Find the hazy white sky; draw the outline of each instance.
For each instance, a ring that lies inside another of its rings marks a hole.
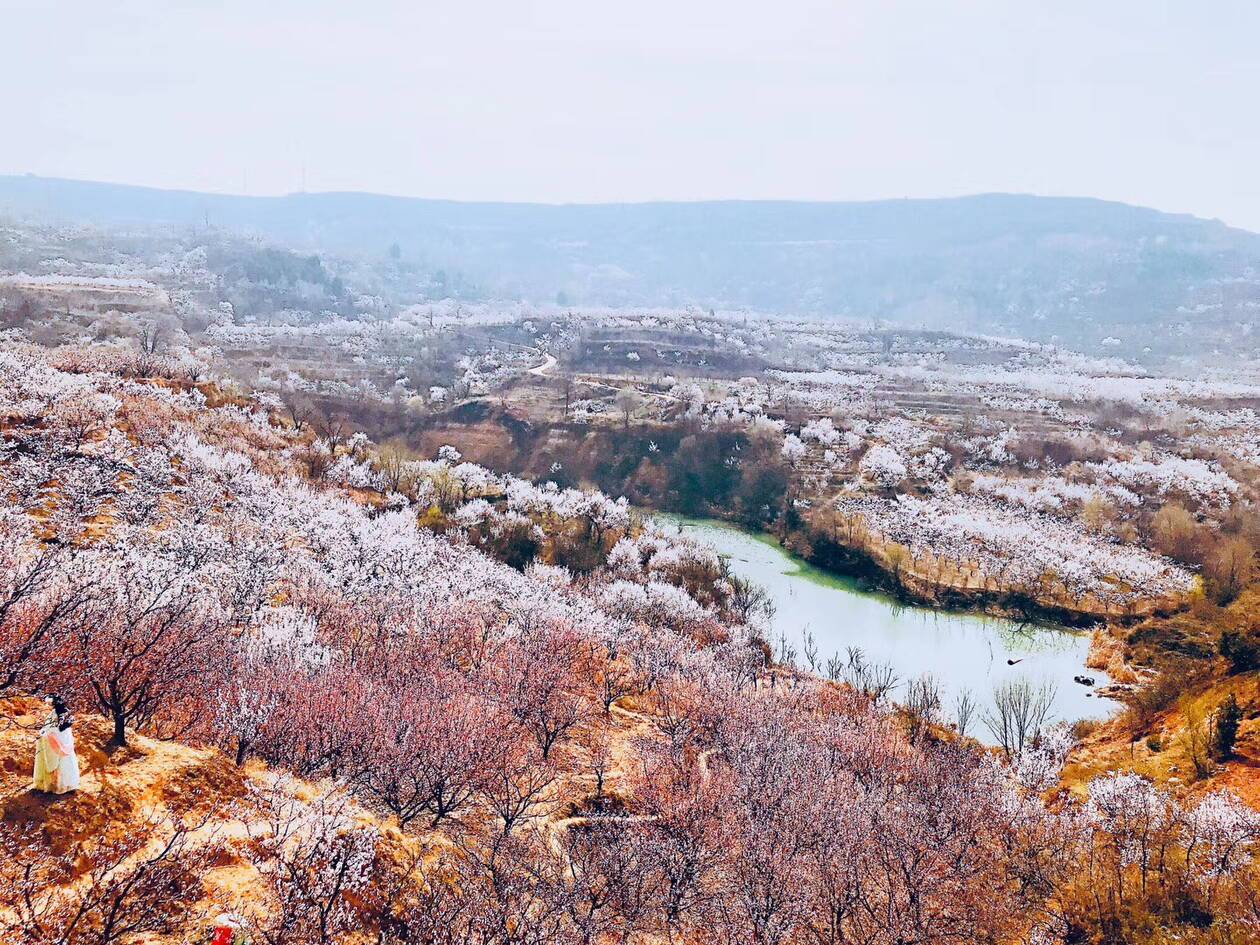
[[[1211,216],[1260,231],[1260,4],[1252,0],[957,0],[536,0],[357,0],[0,0],[5,70],[0,170],[227,192],[279,193],[308,190],[359,190],[447,198],[564,201],[732,198],[858,199],[1009,191],[1096,196]]]

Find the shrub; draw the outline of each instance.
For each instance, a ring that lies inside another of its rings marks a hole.
[[[1224,630],[1218,640],[1218,652],[1228,662],[1231,672],[1237,673],[1250,671],[1260,668],[1260,643],[1253,637],[1240,630]]]
[[[1200,552],[1203,545],[1203,530],[1189,511],[1179,504],[1169,503],[1160,508],[1152,519],[1151,530],[1154,547],[1161,553],[1182,563],[1199,564],[1201,557]]]
[[[1070,726],[1070,731],[1074,741],[1079,742],[1083,740],[1096,731],[1099,727],[1099,722],[1094,719],[1078,719]]]
[[[1235,599],[1254,577],[1256,568],[1255,554],[1249,542],[1244,538],[1235,536],[1227,539],[1204,562],[1203,572],[1205,580],[1216,598],[1224,604]]]
[[[1130,727],[1139,732],[1148,726],[1158,715],[1172,707],[1188,685],[1198,675],[1188,660],[1170,660],[1168,665],[1147,683],[1129,695],[1127,699],[1130,711]]]
[[[1213,770],[1212,760],[1215,755],[1217,714],[1207,714],[1196,705],[1187,704],[1183,711],[1185,722],[1179,736],[1179,743],[1192,767],[1195,779],[1201,779],[1210,775]]]
[[[1213,734],[1212,751],[1214,757],[1219,760],[1225,760],[1232,757],[1242,716],[1242,711],[1234,694],[1232,692],[1218,710]]]

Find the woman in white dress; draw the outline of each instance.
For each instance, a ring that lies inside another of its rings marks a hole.
[[[33,789],[56,794],[62,794],[79,789],[80,775],[72,728],[73,720],[64,701],[58,696],[51,696],[46,701],[51,705],[52,713],[40,732],[36,747]]]

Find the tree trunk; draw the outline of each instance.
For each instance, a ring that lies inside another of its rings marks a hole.
[[[126,747],[126,740],[125,717],[121,712],[115,711],[113,713],[114,732],[110,744],[120,747]]]

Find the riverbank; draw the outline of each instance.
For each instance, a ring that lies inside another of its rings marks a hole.
[[[995,586],[997,582],[983,579],[936,559],[917,560],[903,547],[864,536],[862,543],[846,543],[834,534],[801,517],[796,525],[784,523],[772,531],[761,531],[788,552],[829,573],[859,581],[868,590],[880,591],[909,604],[955,611],[972,612],[1011,620],[1050,623],[1085,630],[1111,623],[1128,625],[1153,616],[1168,616],[1185,608],[1185,599],[1147,599],[1120,608],[1092,598],[1069,600],[1059,595],[1038,594],[1027,589]],[[745,527],[731,516],[718,514],[713,517],[739,527]]]
[[[912,604],[857,580],[825,571],[794,555],[766,533],[755,533],[722,521],[658,513],[657,520],[715,548],[735,574],[765,589],[776,609],[770,626],[776,657],[790,650],[797,666],[821,675],[831,675],[829,663],[843,666],[858,649],[867,663],[888,666],[902,683],[930,674],[941,688],[943,714],[952,718],[958,698],[966,691],[978,708],[969,734],[982,735],[979,712],[990,707],[994,688],[1019,679],[1056,688],[1056,713],[1069,722],[1084,719],[1100,721],[1113,714],[1114,705],[1096,692],[1113,682],[1106,673],[1086,669],[1092,654],[1091,635],[1069,627]],[[1081,674],[1095,677],[1096,687],[1081,686],[1072,680]]]
[[[974,561],[954,560],[967,546],[954,546],[950,557],[912,548],[877,533],[865,517],[838,511],[822,484],[806,485],[803,472],[785,464],[776,440],[741,429],[703,429],[687,423],[617,425],[550,421],[528,422],[503,405],[481,400],[417,421],[401,434],[421,455],[432,455],[442,444],[453,444],[471,460],[536,481],[554,480],[560,486],[592,486],[612,496],[625,495],[637,508],[681,514],[710,516],[770,533],[789,550],[826,571],[853,578],[908,602],[1024,620],[1041,620],[1084,628],[1104,623],[1131,624],[1151,616],[1176,613],[1187,605],[1186,593],[1157,599],[1113,574],[1090,573],[1084,581],[1057,574],[1051,563],[1043,563],[1041,573],[1030,573],[1029,561],[979,546]],[[1091,570],[1078,556],[1063,569],[1072,573],[1072,563]],[[1069,539],[1046,537],[1042,544]],[[1037,560],[1057,561],[1053,554]],[[396,426],[384,435],[399,435]]]
[[[910,557],[880,546],[852,547],[809,528],[787,529],[774,537],[786,550],[827,571],[859,580],[872,589],[877,589],[909,603],[952,610],[970,611],[1008,619],[1055,623],[1082,629],[1090,628],[1111,619],[1137,619],[1145,615],[1139,609],[1119,615],[1097,606],[1073,606],[1061,601],[1050,601],[1016,589],[988,587],[918,569]]]

